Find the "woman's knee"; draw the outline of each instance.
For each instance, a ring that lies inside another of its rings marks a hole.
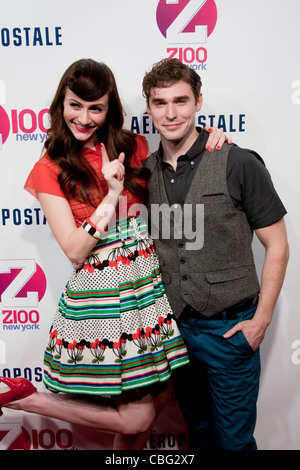
[[[131,435],[138,434],[142,433],[146,431],[155,423],[156,413],[154,401],[151,395],[149,394],[133,401],[123,401],[118,404],[118,409],[121,419],[121,427],[120,432],[125,435]]]
[[[142,407],[140,410],[133,414],[129,414],[124,421],[123,434],[128,435],[140,434],[146,431],[151,427],[152,427],[155,421],[156,415],[154,405],[152,407],[148,406]]]

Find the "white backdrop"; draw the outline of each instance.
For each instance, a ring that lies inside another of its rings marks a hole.
[[[299,57],[300,31],[299,27],[300,3],[294,0],[225,0],[109,0],[63,0],[13,0],[9,2],[0,0],[0,271],[0,373],[9,376],[27,376],[42,392],[42,356],[48,331],[61,290],[70,273],[71,267],[50,232],[37,203],[23,188],[26,177],[41,153],[47,125],[47,111],[61,76],[65,69],[78,58],[89,57],[107,63],[115,73],[126,116],[126,126],[145,135],[152,151],[156,148],[158,137],[153,131],[141,91],[141,83],[145,72],[157,60],[174,55],[198,70],[203,82],[204,104],[198,119],[199,124],[220,125],[240,146],[255,149],[264,159],[279,193],[288,211],[286,219],[291,250],[291,256],[285,282],[271,325],[261,348],[262,370],[256,437],[260,450],[291,450],[300,448],[300,405],[299,234],[300,227],[299,210],[300,64]],[[0,449],[111,449],[112,436],[51,419],[7,410],[0,420]],[[170,402],[154,429],[146,449],[185,449],[187,444],[185,429],[173,394]],[[260,270],[263,252],[254,241],[255,256]]]

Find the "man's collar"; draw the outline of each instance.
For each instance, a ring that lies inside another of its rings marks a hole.
[[[208,138],[208,133],[204,129],[200,127],[196,127],[196,129],[199,134],[196,140],[192,146],[190,148],[184,155],[190,160],[194,159],[195,158],[199,155],[205,150],[205,146]],[[163,150],[162,143],[160,142],[158,150],[156,157],[161,163],[165,163],[163,161]]]

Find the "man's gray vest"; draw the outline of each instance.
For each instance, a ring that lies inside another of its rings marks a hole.
[[[166,193],[161,164],[154,153],[146,160],[145,165],[150,169],[152,174],[149,182],[150,196],[148,209],[149,219],[149,229],[155,241],[161,266],[162,276],[168,298],[174,313],[177,318],[187,304],[208,317],[259,293],[259,284],[253,258],[252,247],[253,232],[247,220],[244,212],[235,208],[228,192],[226,174],[228,154],[231,146],[224,144],[221,150],[212,152],[204,151],[200,162],[197,167],[183,207],[173,207],[171,212]]]

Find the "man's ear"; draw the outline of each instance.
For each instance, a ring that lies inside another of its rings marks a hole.
[[[202,93],[200,93],[198,98],[196,102],[196,110],[197,112],[201,110],[203,103],[203,97]]]

